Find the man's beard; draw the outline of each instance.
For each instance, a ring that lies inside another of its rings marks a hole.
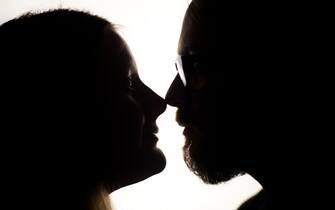
[[[231,156],[226,153],[225,145],[219,145],[215,143],[210,142],[210,140],[203,137],[205,136],[200,137],[195,133],[191,133],[185,137],[186,141],[183,150],[184,156],[184,160],[187,166],[193,173],[201,178],[205,183],[210,184],[216,184],[228,181],[237,176],[245,173],[238,169],[237,165],[231,165],[234,164],[234,158],[236,158],[236,154]]]

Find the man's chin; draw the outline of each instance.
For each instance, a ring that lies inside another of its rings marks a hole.
[[[187,166],[193,173],[201,178],[205,183],[210,184],[216,184],[228,181],[237,176],[242,174],[242,172],[233,167],[227,167],[232,164],[228,163],[233,157],[228,158],[224,160],[223,154],[219,154],[215,148],[210,148],[208,145],[192,144],[192,139],[185,140],[190,144],[185,144],[183,149],[184,153],[184,160]]]

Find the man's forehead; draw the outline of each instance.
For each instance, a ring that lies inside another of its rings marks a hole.
[[[222,40],[219,39],[220,37],[217,32],[218,24],[213,22],[208,19],[195,16],[198,15],[191,12],[188,12],[185,16],[181,33],[179,41],[178,52],[181,55],[186,55],[191,53],[189,52],[194,52],[198,53],[207,52],[211,50],[216,49],[219,44]]]
[[[178,52],[181,55],[196,54],[207,51],[211,48],[212,48],[210,40],[208,35],[207,32],[196,26],[194,26],[194,27],[190,25],[185,28],[182,33],[179,41]]]

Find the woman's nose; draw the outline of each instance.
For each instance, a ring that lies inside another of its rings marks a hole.
[[[151,92],[149,94],[150,100],[150,104],[148,104],[147,110],[148,114],[153,116],[155,118],[162,114],[166,109],[167,107],[166,101],[152,90],[149,88],[147,89]]]
[[[176,76],[169,88],[165,97],[165,99],[166,103],[172,106],[178,107],[182,105],[182,103],[185,99],[185,88],[179,75],[176,75]]]
[[[158,115],[162,114],[166,109],[167,107],[166,100],[165,102],[164,98],[160,97],[159,95],[155,94],[157,98],[156,101],[157,99],[157,109]]]

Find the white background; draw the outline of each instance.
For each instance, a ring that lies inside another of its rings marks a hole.
[[[188,0],[61,0],[0,0],[0,24],[27,11],[42,11],[52,8],[71,8],[83,10],[99,15],[118,25],[119,31],[128,43],[137,63],[141,79],[163,98],[176,73],[174,65],[179,34],[183,17],[188,4]],[[204,184],[187,169],[183,161],[181,149],[183,142],[182,130],[174,121],[175,108],[168,107],[165,113],[159,117],[157,123],[160,129],[158,135],[160,139],[158,145],[163,151],[167,158],[167,167],[163,172],[144,181],[118,190],[111,195],[113,210],[232,210],[237,208],[239,204],[259,190],[261,186],[248,175],[236,178],[228,183],[213,186]]]

